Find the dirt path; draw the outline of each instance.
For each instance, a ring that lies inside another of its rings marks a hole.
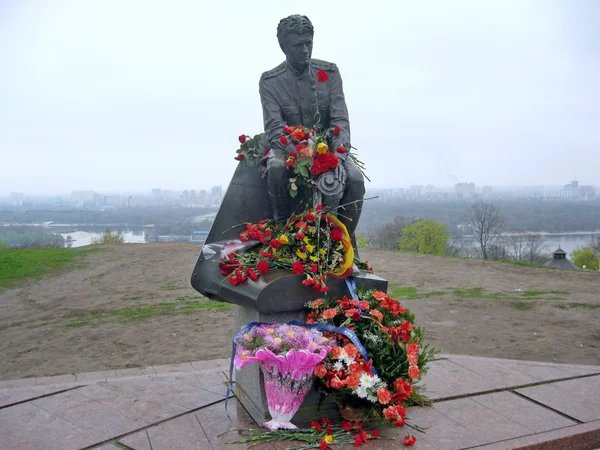
[[[105,251],[88,255],[86,267],[0,292],[0,379],[6,379],[174,363],[228,356],[233,331],[233,310],[206,301],[189,286],[189,278],[200,249],[198,245],[161,243],[157,244],[132,244],[108,247]],[[370,261],[377,274],[389,280],[391,293],[417,314],[418,324],[425,327],[429,343],[445,352],[508,358],[600,365],[600,274],[524,267],[482,261],[418,256],[398,253],[362,250],[361,256]]]

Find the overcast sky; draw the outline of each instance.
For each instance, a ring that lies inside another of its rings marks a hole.
[[[0,196],[15,191],[30,193],[60,193],[88,189],[104,192],[204,188],[229,182],[236,164],[237,135],[262,132],[262,116],[258,91],[259,76],[285,59],[275,36],[279,19],[294,13],[307,14],[315,28],[313,57],[338,63],[349,109],[353,141],[372,181],[367,187],[402,187],[417,184],[452,185],[457,181],[488,185],[525,185],[564,184],[575,178],[583,184],[600,185],[600,0],[342,1],[241,1],[28,0],[0,0]]]

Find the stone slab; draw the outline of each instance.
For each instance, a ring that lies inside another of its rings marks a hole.
[[[431,363],[428,373],[422,378],[421,383],[425,389],[425,394],[433,401],[487,391],[495,389],[494,384],[482,376],[457,364],[450,360],[438,360]]]
[[[600,421],[596,421],[546,432],[493,443],[475,447],[474,448],[480,450],[511,450],[515,449],[528,450],[592,450],[600,448]]]
[[[166,373],[190,372],[194,372],[195,370],[191,363],[187,361],[187,363],[174,364],[154,366],[155,371],[157,374]]]
[[[52,384],[52,385],[65,383],[76,382],[76,376],[73,374],[66,375],[62,375],[45,377],[40,377],[35,379],[35,385],[48,385]]]
[[[139,450],[152,450],[147,430],[142,430],[126,436],[120,439],[119,438],[119,443],[125,445],[128,449]]]
[[[588,422],[600,420],[600,391],[588,391],[587,394],[582,394],[565,390],[561,387],[561,383],[567,382],[558,382],[556,383],[546,384],[517,390],[517,392],[523,395],[579,421],[584,422]],[[580,379],[582,381],[587,379]]]
[[[117,376],[115,370],[109,370],[105,371],[89,372],[79,373],[75,374],[76,380],[78,382],[86,382],[95,381],[93,382],[105,381],[110,378],[116,378]]]
[[[19,387],[26,387],[35,385],[35,378],[25,378],[21,379],[0,380],[0,389],[7,389]]]
[[[504,388],[514,386],[521,386],[533,383],[539,382],[539,379],[535,378],[520,371],[514,370],[505,366],[502,362],[492,361],[485,361],[461,358],[453,358],[452,362],[483,377],[496,388]]]
[[[200,361],[195,361],[191,362],[192,365],[195,371],[210,371],[219,370],[228,371],[230,366],[230,358],[222,358],[224,359],[219,359]]]
[[[156,372],[153,366],[149,367],[141,368],[135,368],[119,369],[115,370],[117,377],[135,377],[145,375],[155,375]]]

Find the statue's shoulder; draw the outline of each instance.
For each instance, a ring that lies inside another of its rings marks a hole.
[[[261,77],[261,80],[272,78],[282,74],[287,70],[287,65],[286,60],[279,65],[273,69],[268,71],[264,72]]]
[[[324,70],[330,72],[334,72],[338,71],[338,66],[334,63],[322,60],[315,59],[311,59],[311,64],[315,69],[320,70]]]

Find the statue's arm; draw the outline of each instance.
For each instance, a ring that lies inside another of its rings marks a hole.
[[[331,86],[330,127],[340,126],[340,132],[338,136],[333,136],[331,141],[334,152],[340,145],[350,150],[351,140],[349,120],[348,111],[345,100],[342,79],[338,69],[330,77]],[[337,153],[335,154],[343,160],[347,159],[348,153],[343,154]]]
[[[259,90],[263,113],[264,128],[266,137],[269,145],[271,149],[282,151],[292,151],[294,147],[288,144],[289,150],[280,141],[280,137],[284,135],[283,130],[283,122],[281,109],[265,79],[261,78],[259,85]]]

